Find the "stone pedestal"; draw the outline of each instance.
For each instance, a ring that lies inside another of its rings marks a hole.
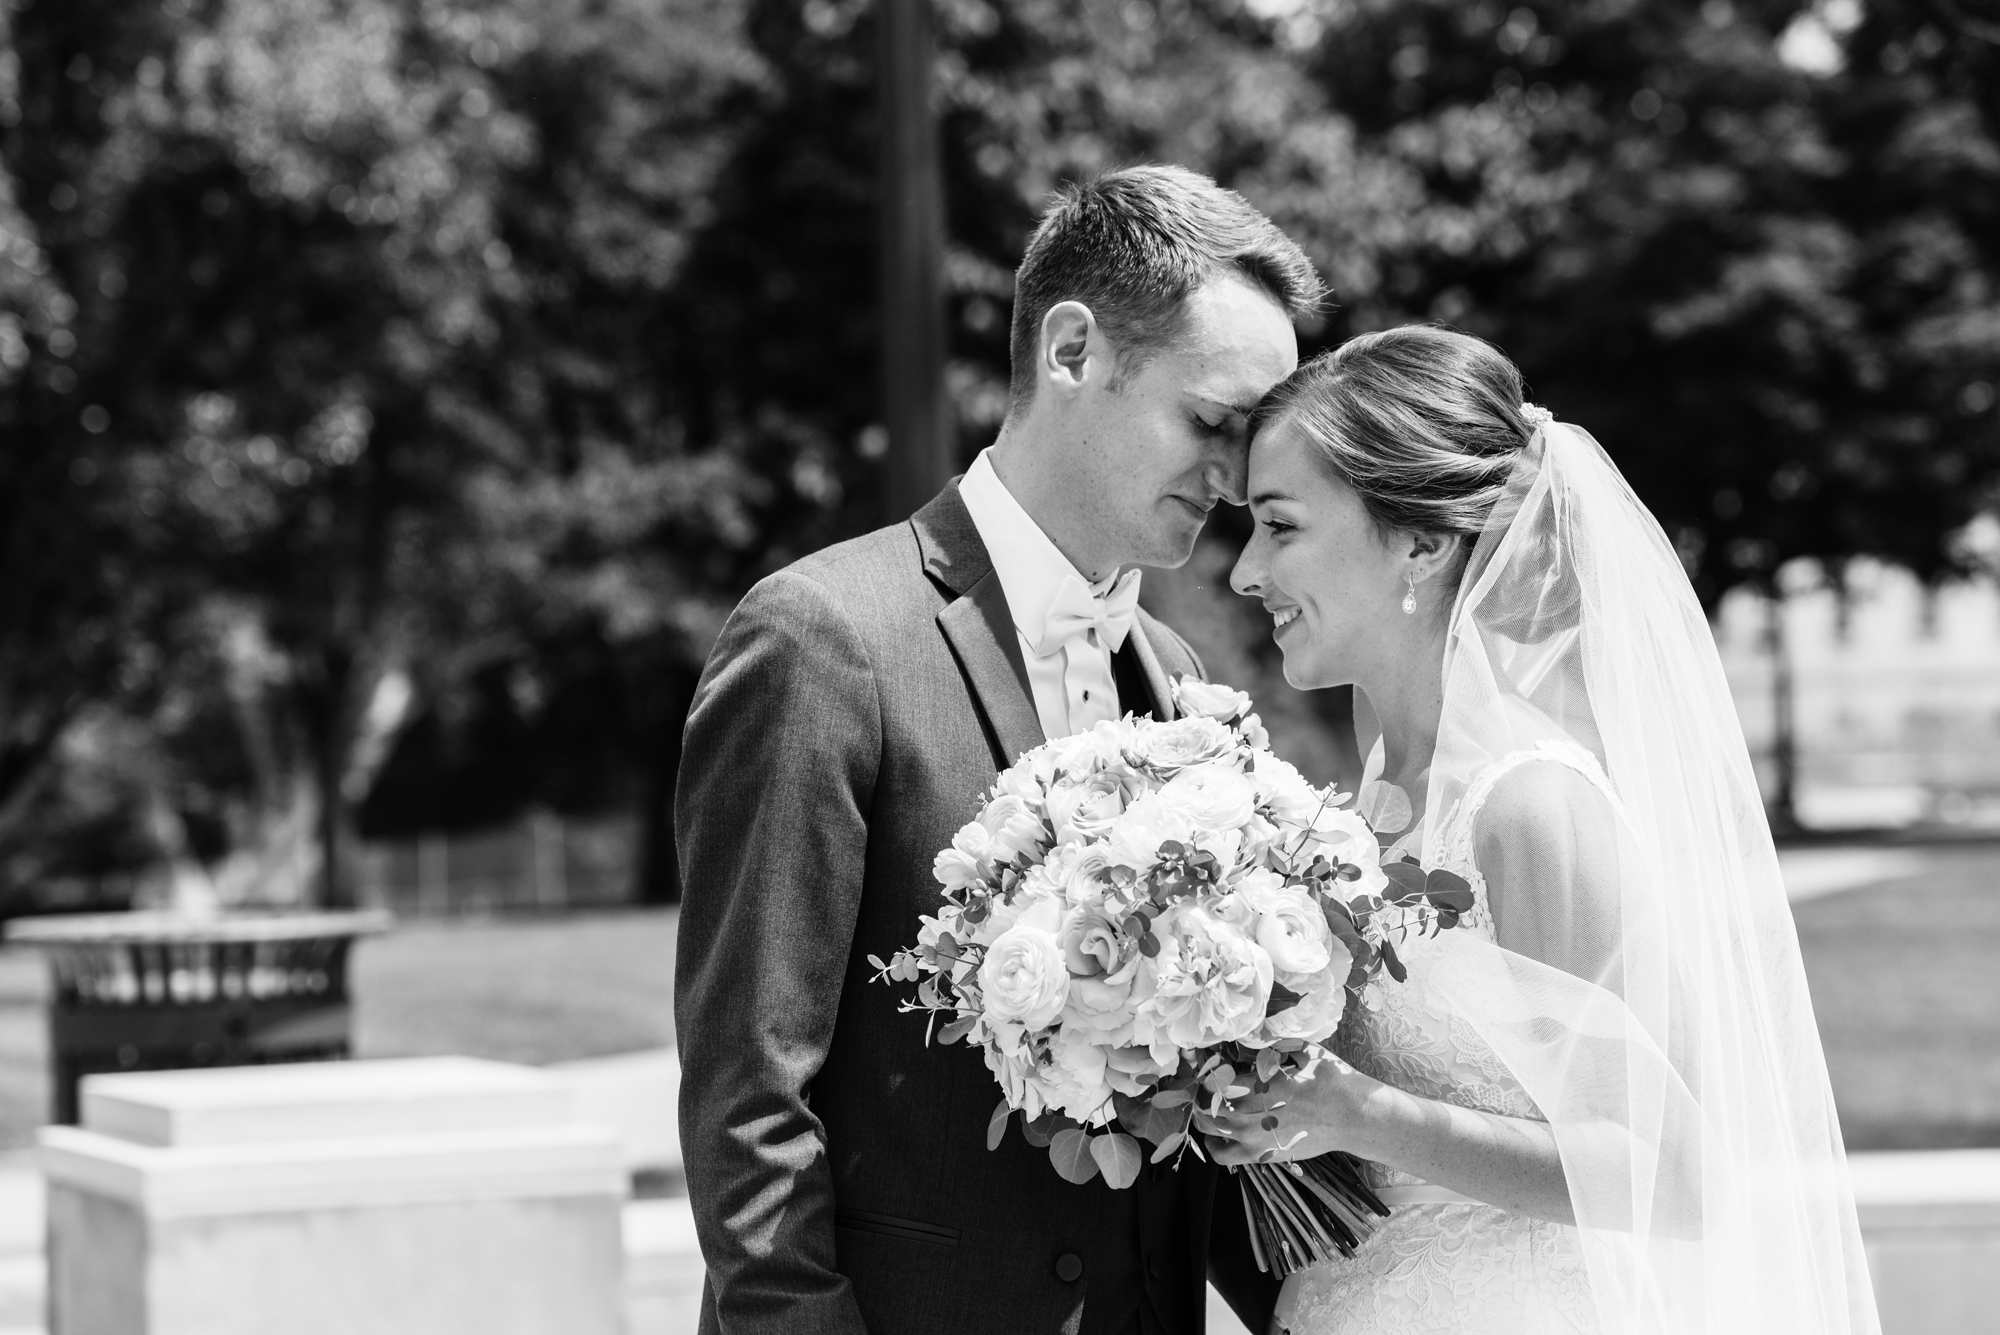
[[[575,1122],[566,1083],[535,1070],[469,1059],[443,1058],[97,1076],[84,1081],[81,1128],[49,1127],[42,1133],[48,1197],[50,1335],[535,1335],[617,1335],[622,1329],[620,1207],[626,1186],[620,1148],[610,1132]]]
[[[2000,1149],[1863,1153],[1849,1157],[1857,1205],[1884,1335],[1983,1335],[2000,1327],[2000,1193]]]

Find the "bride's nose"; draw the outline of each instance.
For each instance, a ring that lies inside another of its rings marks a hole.
[[[1253,529],[1253,535],[1246,544],[1231,572],[1229,585],[1236,593],[1246,596],[1258,596],[1264,587],[1266,572],[1257,531]]]

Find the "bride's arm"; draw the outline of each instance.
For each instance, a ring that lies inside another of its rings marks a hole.
[[[1423,1180],[1506,1209],[1565,1224],[1575,1219],[1556,1137],[1546,1123],[1484,1112],[1418,1096],[1377,1081],[1334,1058],[1321,1063],[1312,1080],[1276,1086],[1268,1097],[1238,1101],[1241,1111],[1202,1121],[1225,1139],[1209,1139],[1207,1147],[1224,1164],[1253,1162],[1264,1156],[1295,1160],[1340,1150],[1414,1174]],[[1279,1126],[1273,1132],[1261,1128],[1262,1109],[1276,1103]]]
[[[1341,1149],[1495,1206],[1566,1224],[1576,1219],[1557,1136],[1546,1122],[1485,1112],[1408,1093],[1329,1058],[1309,1081],[1287,1083],[1263,1098],[1239,1101],[1239,1112],[1215,1119],[1211,1149],[1222,1163],[1243,1163],[1278,1149],[1275,1157],[1298,1160]],[[1618,872],[1617,821],[1609,805],[1587,778],[1568,766],[1545,761],[1522,766],[1499,784],[1477,820],[1475,850],[1500,946],[1591,982],[1616,988],[1619,933],[1615,896],[1590,896],[1588,886],[1615,885]],[[1612,1159],[1630,1156],[1624,1128],[1609,1124],[1576,1133]],[[1267,1110],[1279,1119],[1275,1131],[1261,1126]]]

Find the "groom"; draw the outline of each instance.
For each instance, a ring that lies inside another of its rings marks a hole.
[[[1140,564],[1173,567],[1186,561],[1210,508],[1244,501],[1246,413],[1297,364],[1293,322],[1324,293],[1306,256],[1242,198],[1184,169],[1145,167],[1111,173],[1064,195],[1038,226],[1017,275],[1010,410],[995,445],[911,519],[807,557],[756,585],[734,612],[713,649],[687,724],[675,819],[684,885],[675,1004],[684,1075],[679,1109],[690,1193],[706,1267],[703,1335],[1200,1335],[1209,1276],[1256,1331],[1267,1325],[1277,1288],[1251,1260],[1236,1185],[1205,1164],[1146,1168],[1132,1189],[1071,1185],[1013,1128],[996,1152],[985,1146],[999,1089],[974,1049],[925,1045],[922,1017],[898,1013],[895,991],[871,982],[867,955],[891,956],[940,900],[931,865],[1004,767],[1030,748],[1129,711],[1171,717],[1170,675],[1201,672],[1188,645],[1136,605]]]

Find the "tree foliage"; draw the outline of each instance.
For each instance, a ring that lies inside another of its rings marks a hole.
[[[649,883],[672,884],[661,821],[691,677],[732,600],[761,573],[881,518],[873,8],[867,0],[12,0],[0,23],[0,844],[17,883],[48,873],[64,849],[184,845],[203,855],[300,839],[335,852],[355,808],[376,832],[493,820],[533,801],[575,808],[638,803],[651,819]],[[947,213],[948,372],[966,458],[1004,413],[1012,271],[1038,212],[1060,182],[1134,159],[1180,160],[1243,190],[1304,242],[1337,290],[1312,347],[1402,320],[1440,319],[1491,337],[1523,365],[1539,398],[1600,437],[1675,539],[1708,600],[1798,558],[1883,557],[1935,578],[1965,565],[1952,536],[1991,499],[2000,464],[2000,308],[1995,298],[2000,34],[1956,0],[1501,3],[1484,0],[936,0]],[[1186,620],[1214,593],[1214,551],[1165,596]],[[135,813],[121,842],[101,837],[120,802]]]

